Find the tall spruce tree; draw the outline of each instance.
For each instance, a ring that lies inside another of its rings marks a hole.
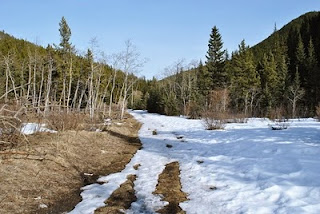
[[[228,76],[225,67],[225,50],[223,50],[223,44],[221,36],[217,27],[215,26],[214,26],[210,35],[210,37],[208,45],[208,49],[206,59],[207,59],[206,64],[209,73],[211,78],[211,89],[217,89],[226,88],[226,87],[228,83]]]
[[[296,58],[296,71],[297,69],[300,75],[301,79],[302,86],[303,84],[304,86],[307,78],[306,77],[305,69],[306,57],[304,45],[300,34],[299,33],[298,41],[295,54]]]
[[[262,112],[265,116],[269,116],[271,110],[275,105],[275,96],[277,89],[278,84],[279,86],[279,81],[277,73],[276,64],[274,58],[274,56],[271,51],[267,54],[264,54],[264,56],[262,60],[259,65],[259,70],[261,82],[262,96]]]
[[[67,23],[66,19],[63,16],[59,24],[60,40],[60,44],[61,49],[63,52],[67,52],[71,51],[71,48],[72,46],[69,40],[70,40],[71,36],[71,30]]]
[[[319,77],[320,73],[319,70],[318,61],[316,57],[316,54],[312,38],[310,38],[307,51],[306,68],[307,69],[306,78],[307,83],[305,87],[307,96],[305,97],[307,105],[311,112],[313,114],[315,110],[315,106],[320,102],[319,87],[320,87],[319,81],[320,81]]]
[[[63,16],[59,24],[60,39],[59,50],[61,55],[62,61],[61,65],[62,81],[62,91],[59,103],[60,107],[62,103],[66,108],[68,113],[69,107],[71,94],[73,77],[72,76],[73,72],[72,53],[73,48],[71,42],[69,41],[71,37],[71,30],[67,23],[66,19]],[[69,80],[67,84],[67,79]]]
[[[260,83],[260,80],[253,61],[253,55],[251,51],[248,46],[246,46],[244,39],[239,46],[239,51],[233,54],[232,60],[229,68],[232,74],[231,79],[231,95],[233,107],[238,111],[242,111],[246,114],[248,114],[250,109],[251,115],[253,112],[253,107]]]

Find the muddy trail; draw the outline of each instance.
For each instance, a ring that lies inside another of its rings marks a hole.
[[[179,164],[178,162],[171,162],[165,166],[165,168],[159,176],[157,185],[155,190],[153,194],[161,196],[163,201],[169,202],[166,206],[161,209],[156,211],[156,213],[165,214],[185,214],[185,210],[184,212],[178,204],[187,200],[187,195],[181,189],[180,175]],[[131,204],[137,200],[135,193],[134,186],[134,182],[138,176],[134,175],[129,175],[124,183],[120,185],[120,187],[114,191],[111,195],[105,202],[106,206],[98,209],[95,212],[95,214],[119,214],[130,208]],[[139,165],[135,165],[135,170],[139,170]]]

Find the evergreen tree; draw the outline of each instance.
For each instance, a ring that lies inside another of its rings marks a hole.
[[[206,64],[209,73],[211,78],[211,89],[215,89],[224,88],[227,86],[228,82],[228,77],[227,73],[225,69],[225,50],[223,50],[223,44],[221,36],[216,26],[214,26],[210,35],[210,37],[208,45],[208,49],[206,59],[207,59]]]
[[[275,96],[277,89],[278,84],[279,86],[279,81],[277,73],[276,64],[272,52],[269,52],[269,54],[265,54],[259,67],[259,71],[261,80],[262,98],[262,109],[261,109],[264,115],[269,115],[272,108],[275,107]]]
[[[204,97],[208,96],[209,92],[209,91],[211,88],[211,84],[212,84],[209,72],[208,71],[207,67],[202,64],[202,62],[201,60],[197,69],[197,87],[200,95]]]
[[[60,44],[59,44],[61,48],[62,52],[66,53],[70,51],[71,51],[72,46],[69,40],[70,40],[71,36],[71,30],[68,25],[66,20],[63,16],[59,24],[60,28],[59,27],[60,37]]]
[[[305,68],[306,56],[303,42],[300,34],[299,33],[298,41],[295,54],[296,58],[295,64],[296,66],[296,71],[297,69],[299,73],[302,78],[302,84],[303,86],[306,81],[306,77]]]
[[[256,71],[253,59],[253,55],[248,46],[246,46],[244,39],[239,46],[239,51],[233,54],[232,63],[231,61],[230,68],[232,73],[231,82],[231,96],[234,107],[238,110],[244,111],[245,114],[248,114],[249,107],[252,114],[254,100],[257,93],[260,82],[258,75]]]
[[[306,93],[310,96],[306,96],[306,99],[307,105],[311,112],[314,113],[315,109],[315,107],[320,101],[319,86],[320,88],[320,78],[319,80],[320,73],[317,59],[315,49],[313,43],[312,38],[310,38],[307,51],[308,53],[306,61],[306,70],[307,68],[306,78],[307,84],[305,85]]]
[[[63,16],[59,24],[60,40],[60,46],[59,50],[61,55],[62,61],[61,65],[62,81],[62,91],[59,103],[63,103],[63,106],[66,106],[68,113],[70,103],[72,87],[73,77],[73,65],[72,61],[73,53],[72,51],[73,49],[72,45],[70,41],[71,35],[71,30],[68,25],[66,20]],[[67,80],[68,78],[68,82],[67,84]]]

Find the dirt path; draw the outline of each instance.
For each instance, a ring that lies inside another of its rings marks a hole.
[[[163,171],[159,176],[158,183],[155,191],[152,193],[163,196],[163,200],[170,203],[162,209],[157,211],[157,213],[166,214],[184,214],[185,212],[180,208],[179,203],[187,200],[187,196],[181,189],[180,175],[179,166],[179,162],[173,162],[166,165],[165,169]],[[125,182],[116,190],[112,194],[105,202],[106,206],[95,211],[95,214],[116,214],[123,213],[122,211],[130,208],[132,202],[136,201],[137,199],[134,188],[134,182],[136,179],[136,175],[129,175],[126,182]],[[134,169],[138,170],[138,166]]]

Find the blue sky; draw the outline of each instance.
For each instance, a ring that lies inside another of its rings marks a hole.
[[[209,36],[212,27],[216,25],[219,29],[226,49],[230,52],[235,50],[243,38],[248,45],[252,46],[261,41],[271,34],[276,23],[278,28],[306,12],[320,10],[320,1],[316,0],[248,0],[244,1],[234,0],[215,1],[211,0],[73,0],[1,0],[0,29],[16,37],[29,40],[45,46],[49,43],[59,43],[59,22],[62,16],[65,17],[72,31],[71,41],[80,51],[84,51],[90,46],[89,41],[96,36],[100,47],[107,55],[124,50],[124,42],[130,38],[143,57],[150,59],[138,75],[148,77],[159,76],[165,67],[180,59],[185,59],[186,64],[192,60],[200,60],[205,58]]]

